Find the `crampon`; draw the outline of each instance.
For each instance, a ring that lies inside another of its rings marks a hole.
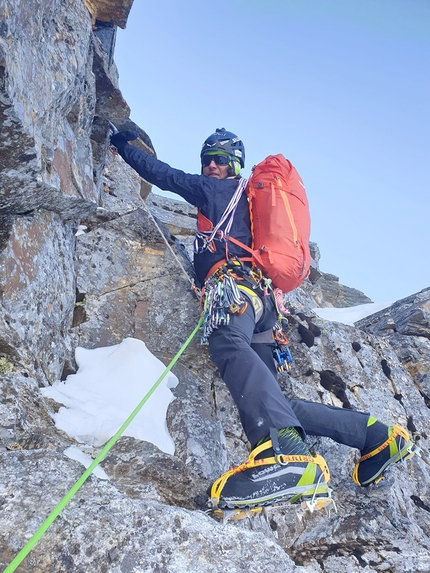
[[[312,512],[315,510],[325,510],[330,517],[331,510],[337,512],[335,501],[331,496],[332,489],[328,487],[326,492],[315,495],[307,496],[299,494],[289,499],[281,499],[266,505],[259,505],[244,507],[220,507],[214,502],[207,502],[213,504],[212,508],[206,511],[210,516],[224,523],[246,519],[250,519],[258,515],[267,516],[270,511],[284,508],[293,505]]]
[[[384,473],[391,465],[408,460],[416,454],[420,456],[421,449],[416,445],[410,437],[407,431],[398,425],[394,425],[390,430],[390,434],[386,441],[381,444],[377,447],[363,455],[359,460],[356,465],[352,476],[355,483],[361,486],[366,487],[378,484],[384,479]]]
[[[254,449],[247,460],[242,464],[226,472],[214,482],[210,490],[207,511],[211,516],[223,522],[249,518],[276,508],[301,504],[302,508],[312,511],[325,509],[329,513],[337,508],[331,496],[331,490],[328,486],[329,472],[326,462],[321,456],[295,455],[277,455],[266,458],[255,459],[258,454],[272,446],[271,440]]]

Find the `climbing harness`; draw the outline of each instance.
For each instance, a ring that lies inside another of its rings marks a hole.
[[[273,356],[278,372],[287,371],[291,368],[293,360],[288,346],[289,342],[284,330],[284,324],[288,325],[288,312],[283,303],[283,294],[281,290],[272,288],[271,280],[265,277],[257,266],[246,266],[241,260],[236,258],[225,263],[217,268],[206,280],[203,295],[203,314],[204,318],[203,331],[201,339],[201,344],[207,344],[214,330],[223,325],[228,325],[232,314],[242,314],[246,310],[249,300],[253,306],[257,323],[263,311],[263,305],[259,296],[272,296],[274,301],[277,314],[277,320],[272,330]]]
[[[6,568],[2,573],[13,573],[20,564],[30,552],[50,526],[88,478],[118,440],[126,429],[134,419],[147,401],[152,395],[176,363],[200,328],[203,322],[203,317],[201,317],[193,331],[158,379],[149,390],[112,438],[106,444],[98,455],[82,475],[75,483],[54,509],[44,522]]]
[[[248,298],[253,305],[257,316],[258,310],[253,299],[258,297],[257,290],[261,288],[261,282],[266,280],[256,268],[252,269],[244,265],[242,261],[236,258],[221,265],[206,279],[203,294],[203,310],[204,322],[201,343],[206,344],[214,330],[220,326],[230,324],[230,315],[235,314],[242,315],[248,306]],[[263,309],[260,300],[261,313]]]

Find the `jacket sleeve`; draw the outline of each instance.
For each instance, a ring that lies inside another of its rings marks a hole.
[[[117,150],[125,161],[142,177],[150,183],[164,190],[178,194],[191,204],[202,209],[206,204],[206,194],[209,190],[206,189],[205,181],[206,177],[193,174],[188,174],[180,170],[176,169],[129,144],[128,144]]]

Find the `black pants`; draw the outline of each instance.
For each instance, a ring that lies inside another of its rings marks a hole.
[[[221,377],[226,384],[238,409],[242,425],[253,448],[259,440],[269,435],[270,428],[296,427],[305,440],[306,434],[329,437],[337,442],[363,450],[366,434],[369,414],[302,400],[288,400],[283,394],[276,380],[276,369],[272,357],[271,344],[252,344],[251,340],[254,332],[262,332],[272,327],[276,320],[276,314],[270,298],[264,296],[264,313],[256,325],[253,307],[249,304],[243,315],[232,314],[229,325],[220,327],[213,332],[209,340],[210,357],[219,370]]]

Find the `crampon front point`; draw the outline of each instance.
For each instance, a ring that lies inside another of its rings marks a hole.
[[[253,449],[244,463],[230,469],[220,476],[211,486],[207,505],[209,514],[223,521],[231,521],[254,516],[269,508],[300,504],[308,510],[336,509],[328,485],[330,474],[326,461],[319,455],[313,456],[304,446],[301,438],[294,428],[287,428],[280,430],[271,430],[269,438],[261,442]],[[297,453],[283,453],[281,447],[290,451],[295,449]]]
[[[415,455],[420,456],[421,449],[414,443],[405,429],[395,424],[393,427],[388,428],[389,434],[388,439],[371,451],[368,452],[359,459],[352,475],[354,481],[357,485],[366,487],[376,485],[381,482],[384,478],[385,471],[392,465],[409,460]],[[363,480],[362,474],[365,476]]]

